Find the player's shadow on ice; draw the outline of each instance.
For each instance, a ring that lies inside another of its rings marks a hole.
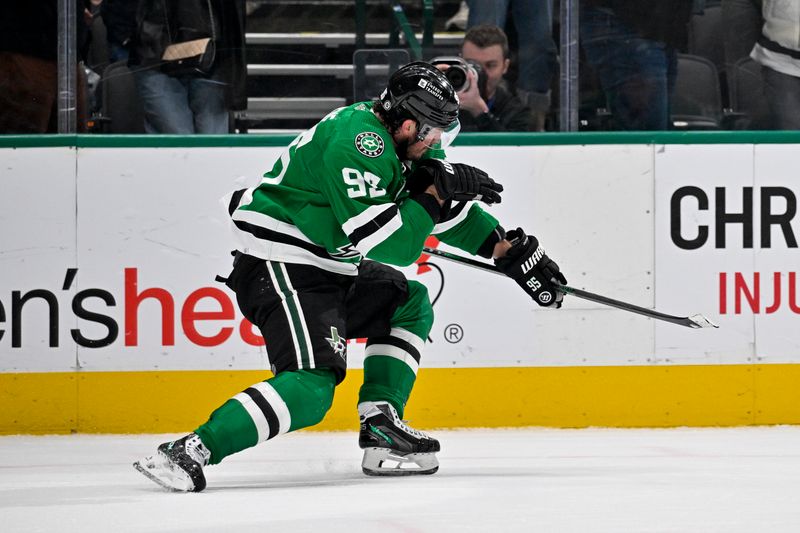
[[[270,478],[269,473],[265,473],[263,479],[209,479],[209,486],[203,491],[208,493],[235,490],[308,488],[319,487],[339,487],[368,485],[381,486],[385,483],[401,483],[424,482],[433,486],[442,483],[450,484],[454,479],[476,479],[499,478],[504,479],[515,478],[519,479],[528,478],[584,477],[593,475],[591,468],[531,468],[513,471],[504,469],[487,471],[483,469],[442,471],[432,475],[408,476],[368,476],[359,472],[330,474],[330,473],[309,474],[298,477],[293,475],[291,479]],[[607,477],[612,472],[601,470],[593,473],[600,477]]]
[[[380,478],[371,478],[359,472],[331,474],[327,473],[314,474],[292,477],[292,479],[270,478],[269,473],[265,473],[263,479],[246,479],[236,480],[232,479],[218,480],[208,479],[209,484],[204,492],[211,492],[237,490],[302,488],[313,487],[337,487],[357,485]]]

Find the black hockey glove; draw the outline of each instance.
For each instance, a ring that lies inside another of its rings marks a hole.
[[[433,159],[424,159],[418,163],[417,167],[409,181],[409,188],[419,190],[422,186],[422,190],[431,184],[435,186],[437,193],[442,200],[446,201],[451,199],[456,201],[477,200],[489,204],[499,203],[502,199],[499,193],[503,191],[503,186],[496,182],[480,169],[464,164],[454,163]]]
[[[559,308],[563,299],[563,294],[556,289],[556,283],[561,284],[567,283],[557,264],[546,255],[534,236],[525,234],[522,229],[518,228],[507,233],[506,238],[512,245],[505,256],[494,260],[495,265],[505,274],[516,281],[533,300],[541,306],[548,307],[552,306]]]

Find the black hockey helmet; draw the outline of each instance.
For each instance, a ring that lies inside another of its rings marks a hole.
[[[412,119],[417,122],[419,140],[423,139],[430,130],[435,129],[446,130],[454,125],[458,119],[459,102],[455,91],[445,75],[430,63],[418,61],[410,63],[400,68],[392,74],[385,90],[381,93],[378,104],[381,108],[379,111],[391,129],[398,127],[405,119]]]

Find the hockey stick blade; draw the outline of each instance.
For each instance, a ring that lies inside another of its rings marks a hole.
[[[696,314],[686,317],[673,316],[625,302],[565,285],[558,285],[558,289],[565,294],[570,295],[651,318],[695,329],[704,328],[717,328],[720,327],[701,314]],[[485,271],[505,276],[496,266],[480,261],[432,248],[423,247],[424,253]]]

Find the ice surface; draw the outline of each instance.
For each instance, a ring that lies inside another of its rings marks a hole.
[[[204,493],[167,493],[131,468],[131,463],[175,435],[0,437],[0,532],[172,532],[176,531],[297,532],[544,532],[800,532],[800,427],[763,427],[759,428],[645,430],[590,429],[586,430],[475,430],[431,432],[442,441],[441,468],[436,475],[386,479],[363,476],[356,433],[300,433],[283,436],[229,458],[220,465],[207,469],[208,487]]]

